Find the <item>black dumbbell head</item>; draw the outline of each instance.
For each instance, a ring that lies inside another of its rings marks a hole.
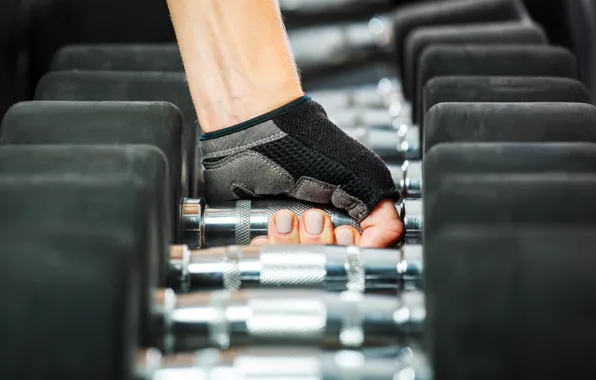
[[[125,2],[118,0],[84,1],[74,0],[53,0],[51,1],[33,1],[28,8],[28,37],[30,42],[28,46],[31,54],[32,76],[32,83],[36,83],[42,75],[48,71],[51,60],[57,50],[65,46],[80,43],[152,43],[175,42],[175,35],[169,15],[167,4],[163,2],[154,2],[148,3],[143,0],[129,0]],[[142,18],[138,12],[142,8]]]
[[[64,47],[57,52],[52,61],[50,71],[90,70],[95,71],[147,71],[180,72],[184,70],[178,45],[171,43],[163,44],[109,44],[73,45]]]
[[[394,35],[401,76],[405,77],[404,68],[404,47],[405,41],[410,32],[417,28],[427,26],[450,25],[491,22],[514,20],[520,20],[527,17],[527,13],[522,3],[517,0],[475,0],[441,1],[434,0],[400,7],[395,11],[394,22]]]
[[[555,225],[567,225],[582,226],[596,224],[596,173],[561,173],[514,173],[447,175],[442,177],[439,183],[424,192],[424,244],[431,240],[443,228],[452,224],[461,224],[496,226],[514,224],[525,225],[534,224],[550,226]]]
[[[167,267],[167,244],[173,242],[172,209],[178,204],[171,204],[171,199],[168,181],[167,163],[163,153],[154,147],[146,145],[106,146],[28,145],[10,145],[0,147],[0,175],[18,176],[25,177],[34,175],[57,176],[71,176],[75,178],[95,177],[104,178],[109,178],[115,175],[125,176],[130,175],[140,179],[154,194],[152,201],[144,207],[153,208],[158,221],[156,238],[160,249],[158,264],[159,285],[164,286]]]
[[[188,174],[191,194],[196,195],[199,163],[197,137],[197,118],[184,73],[146,72],[111,72],[89,71],[70,71],[68,72],[52,72],[44,76],[38,84],[35,96],[37,100],[77,101],[125,101],[168,102],[177,106],[184,116],[184,140],[188,163]]]
[[[445,102],[557,102],[590,103],[590,98],[584,85],[577,80],[559,77],[505,77],[483,76],[445,76],[443,77],[436,77],[427,82],[424,88],[421,124],[424,125],[424,115],[433,105]]]
[[[438,76],[540,76],[563,77],[576,79],[576,72],[575,59],[572,53],[563,48],[550,46],[526,45],[432,45],[424,50],[420,59],[419,71],[413,99],[413,117],[419,117],[422,110],[422,90],[428,81]]]
[[[427,313],[426,334],[431,337],[430,354],[436,379],[459,379],[463,380],[517,378],[563,379],[572,371],[586,378],[595,378],[596,372],[593,361],[596,309],[592,301],[596,286],[595,265],[596,229],[592,226],[521,227],[515,225],[496,227],[457,225],[444,230],[441,234],[424,246]]]
[[[131,356],[138,344],[139,303],[140,295],[137,282],[139,268],[134,260],[134,239],[118,228],[98,230],[69,227],[50,231],[38,230],[33,231],[29,225],[12,225],[2,227],[0,234],[0,264],[3,273],[0,277],[0,293],[6,304],[0,316],[0,350],[4,358],[0,364],[0,377],[7,379],[58,378],[113,379],[133,379],[134,363]],[[60,226],[60,218],[55,221]]]
[[[434,106],[430,109],[425,118],[424,141],[424,152],[441,143],[458,142],[596,142],[596,109],[593,105],[580,103],[442,103]]]
[[[132,176],[88,177],[49,174],[29,176],[0,176],[1,231],[16,240],[15,245],[23,247],[23,255],[3,255],[6,261],[14,260],[25,269],[11,268],[13,275],[18,275],[25,287],[12,286],[11,291],[20,293],[11,300],[26,300],[32,310],[26,314],[39,316],[29,322],[22,313],[18,323],[25,323],[19,331],[39,331],[35,339],[21,339],[20,343],[29,352],[40,344],[52,344],[57,353],[73,349],[67,341],[77,342],[84,354],[92,342],[97,342],[96,353],[86,360],[74,366],[79,370],[98,361],[101,366],[114,355],[118,355],[123,346],[129,348],[121,341],[137,336],[135,326],[140,329],[141,337],[136,344],[151,345],[150,334],[151,321],[147,312],[151,307],[152,285],[156,283],[156,264],[158,249],[156,242],[156,219],[147,204],[154,201],[144,185]],[[127,317],[128,307],[138,307],[145,313],[133,320]],[[39,339],[45,334],[63,334],[63,339]],[[64,323],[49,316],[67,314]],[[61,358],[60,363],[75,365],[68,356]],[[26,309],[10,307],[10,312],[24,313]],[[33,292],[27,297],[22,296],[24,289]],[[105,369],[97,369],[101,374],[111,367],[106,365]],[[48,328],[57,323],[58,331]],[[45,310],[48,303],[56,305]],[[1,282],[10,278],[3,275]],[[11,266],[3,265],[6,270]]]
[[[424,183],[425,189],[433,189],[439,186],[442,179],[451,175],[474,174],[498,174],[515,173],[519,174],[546,173],[591,173],[596,174],[596,144],[590,143],[558,143],[451,143],[439,144],[426,153],[424,160]]]
[[[424,27],[416,29],[410,33],[405,42],[404,74],[402,78],[405,98],[411,99],[414,93],[420,56],[425,48],[434,44],[448,44],[452,45],[471,44],[527,44],[542,45],[549,42],[543,29],[535,24],[516,21],[509,22],[444,26]]]
[[[173,104],[162,102],[47,102],[26,102],[15,105],[6,114],[0,128],[0,142],[4,144],[19,145],[31,144],[86,145],[109,145],[144,144],[155,146],[165,154],[169,168],[169,182],[173,190],[169,192],[171,196],[168,206],[172,229],[172,237],[176,238],[179,230],[179,203],[181,198],[188,196],[188,181],[186,177],[187,170],[185,144],[185,130],[180,113]],[[94,162],[79,163],[82,168]],[[82,153],[74,149],[77,155]],[[103,164],[106,162],[102,159],[99,163]]]

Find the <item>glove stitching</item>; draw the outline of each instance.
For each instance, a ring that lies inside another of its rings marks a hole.
[[[280,132],[265,138],[243,145],[236,147],[217,151],[204,155],[204,158],[213,158],[222,155],[233,154],[239,151],[253,147],[259,145],[273,141],[285,137],[287,134],[284,132]]]
[[[242,151],[244,152],[239,152],[235,155],[227,157],[221,161],[214,163],[208,163],[208,165],[204,165],[206,170],[212,170],[219,169],[228,165],[238,160],[245,158],[246,157],[242,155],[247,155],[257,159],[264,163],[269,167],[279,174],[283,175],[285,177],[289,176],[287,172],[276,165],[271,164],[270,160],[262,156],[260,153],[248,150]],[[292,178],[292,182],[295,182],[291,175],[288,177]]]

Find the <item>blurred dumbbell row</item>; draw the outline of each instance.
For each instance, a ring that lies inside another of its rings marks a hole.
[[[462,0],[416,4],[394,9],[379,3],[382,15],[339,25],[322,25],[290,30],[290,39],[306,85],[340,127],[382,155],[405,197],[396,204],[406,228],[405,241],[393,249],[375,250],[353,247],[289,246],[239,247],[266,233],[269,217],[283,207],[300,214],[315,205],[290,200],[244,199],[226,204],[205,204],[197,144],[196,118],[176,46],[70,46],[59,51],[35,90],[35,100],[13,106],[4,117],[0,131],[0,244],[5,275],[1,289],[15,302],[2,318],[2,346],[12,349],[0,369],[9,378],[132,378],[135,372],[148,379],[236,378],[373,379],[468,379],[501,377],[561,377],[571,365],[588,378],[593,370],[580,365],[589,357],[593,316],[589,307],[594,278],[589,252],[594,245],[594,170],[596,111],[577,76],[573,54],[548,44],[542,27],[530,21],[520,2],[511,0]],[[341,13],[359,14],[360,2],[280,2],[287,12],[324,15],[344,6]],[[15,347],[24,347],[39,335],[35,346],[41,357],[24,376]],[[338,210],[326,208],[335,225],[359,225]],[[42,311],[35,327],[23,324],[32,309]],[[321,80],[321,73],[338,72]]]

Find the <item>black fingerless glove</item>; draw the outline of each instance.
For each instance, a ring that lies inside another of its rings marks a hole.
[[[379,157],[343,132],[329,120],[323,108],[309,97],[305,96],[267,114],[232,127],[202,135],[200,139],[203,157],[207,201],[228,200],[269,196],[288,196],[296,199],[323,204],[331,204],[348,212],[351,217],[359,221],[366,217],[377,203],[386,198],[398,199],[399,194],[388,170]]]

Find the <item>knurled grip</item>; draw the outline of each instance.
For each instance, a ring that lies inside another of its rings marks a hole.
[[[250,219],[251,207],[251,200],[236,200],[236,205],[237,223],[235,231],[235,240],[237,245],[249,245],[251,241],[251,223]]]
[[[321,287],[326,279],[326,256],[322,253],[318,253],[308,249],[287,251],[280,247],[276,252],[263,252],[260,256],[261,271],[260,274],[260,284],[267,286],[300,287]]]

